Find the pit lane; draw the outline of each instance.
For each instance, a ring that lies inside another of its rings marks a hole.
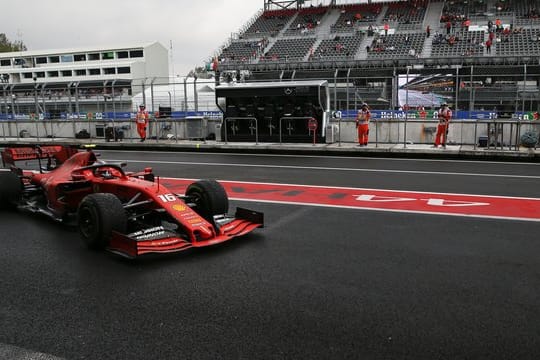
[[[0,225],[4,246],[1,256],[0,342],[69,359],[288,358],[530,358],[539,347],[540,299],[539,223],[505,220],[304,206],[300,205],[234,201],[232,205],[264,211],[267,227],[248,236],[220,246],[167,256],[128,261],[109,254],[90,252],[83,247],[76,231],[27,214],[2,213]],[[535,164],[277,156],[259,156],[224,154],[102,152],[105,159],[135,160],[128,169],[135,170],[150,164],[160,176],[294,184],[539,198],[540,166]]]

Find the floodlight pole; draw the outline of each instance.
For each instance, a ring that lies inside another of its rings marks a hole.
[[[409,93],[408,89],[409,79],[410,66],[407,66],[406,71],[407,69],[406,76],[406,104],[405,113],[404,132],[404,148],[407,148],[407,139],[406,141],[407,135],[407,126],[409,110]]]

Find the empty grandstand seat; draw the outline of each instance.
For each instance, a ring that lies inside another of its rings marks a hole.
[[[249,38],[254,36],[258,37],[265,36],[274,36],[282,30],[290,19],[296,13],[296,9],[281,9],[279,10],[269,10],[264,12],[256,19],[254,23],[245,30],[241,35],[242,38]]]
[[[312,37],[305,38],[285,39],[280,39],[276,41],[272,47],[261,60],[266,61],[284,61],[302,60],[308,53],[312,47],[316,40],[316,38]]]
[[[319,24],[323,17],[326,13],[328,9],[327,7],[315,7],[311,8],[306,8],[299,10],[297,17],[295,20],[286,31],[284,35],[299,35],[312,33]]]
[[[441,34],[439,39],[434,35],[431,55],[437,57],[453,57],[474,56],[483,55],[484,49],[483,45],[484,43],[485,32],[483,30],[479,31],[470,31],[462,30],[453,34],[454,38],[454,42],[451,46],[449,42],[449,35],[445,36]]]
[[[360,46],[364,37],[363,35],[358,35],[356,36],[337,36],[332,39],[326,39],[321,42],[314,53],[312,59],[316,60],[335,59],[353,58]]]
[[[379,59],[390,58],[398,58],[408,57],[412,56],[410,52],[413,48],[415,56],[420,54],[423,49],[425,39],[425,35],[422,33],[412,33],[406,34],[396,33],[394,34],[390,34],[386,36],[379,36],[374,39],[370,46],[370,50],[368,53],[368,59],[379,58]]]
[[[411,25],[409,28],[413,29],[419,25],[423,22],[426,11],[427,1],[421,0],[415,1],[397,2],[389,3],[387,12],[384,17],[384,21],[389,22],[396,22],[399,24],[401,29],[403,25]]]
[[[350,31],[355,25],[364,24],[375,23],[376,19],[382,10],[382,4],[353,4],[351,5],[345,5],[341,7],[341,12],[339,17],[331,27],[331,31],[336,32]]]
[[[511,55],[536,54],[540,53],[540,43],[539,39],[540,33],[540,29],[528,28],[516,28],[508,35],[501,35],[501,41],[495,43],[495,51],[497,55],[504,55],[506,56]]]

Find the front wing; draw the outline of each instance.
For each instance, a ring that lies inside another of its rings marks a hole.
[[[114,231],[111,240],[107,249],[110,251],[126,257],[132,258],[151,253],[169,253],[181,251],[196,247],[202,247],[215,245],[252,232],[254,229],[264,227],[264,216],[262,213],[241,208],[237,208],[235,216],[222,225],[215,225],[217,235],[210,239],[192,242],[173,231],[168,230],[160,226],[154,227],[128,234],[122,234]]]

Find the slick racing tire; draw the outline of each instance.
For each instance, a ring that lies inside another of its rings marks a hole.
[[[20,201],[22,195],[23,189],[23,185],[21,179],[15,173],[11,172],[6,172],[2,171],[0,174],[0,209],[12,209],[16,207]]]
[[[216,215],[227,214],[229,207],[228,197],[225,190],[221,184],[214,180],[203,179],[195,182],[189,185],[186,191],[186,194],[195,205],[194,210],[205,219],[210,220]]]
[[[125,234],[127,227],[127,217],[121,202],[115,195],[108,193],[94,193],[86,196],[79,205],[77,214],[78,216],[78,224],[80,235],[83,240],[90,249],[97,250],[105,249],[109,245],[113,230]]]

